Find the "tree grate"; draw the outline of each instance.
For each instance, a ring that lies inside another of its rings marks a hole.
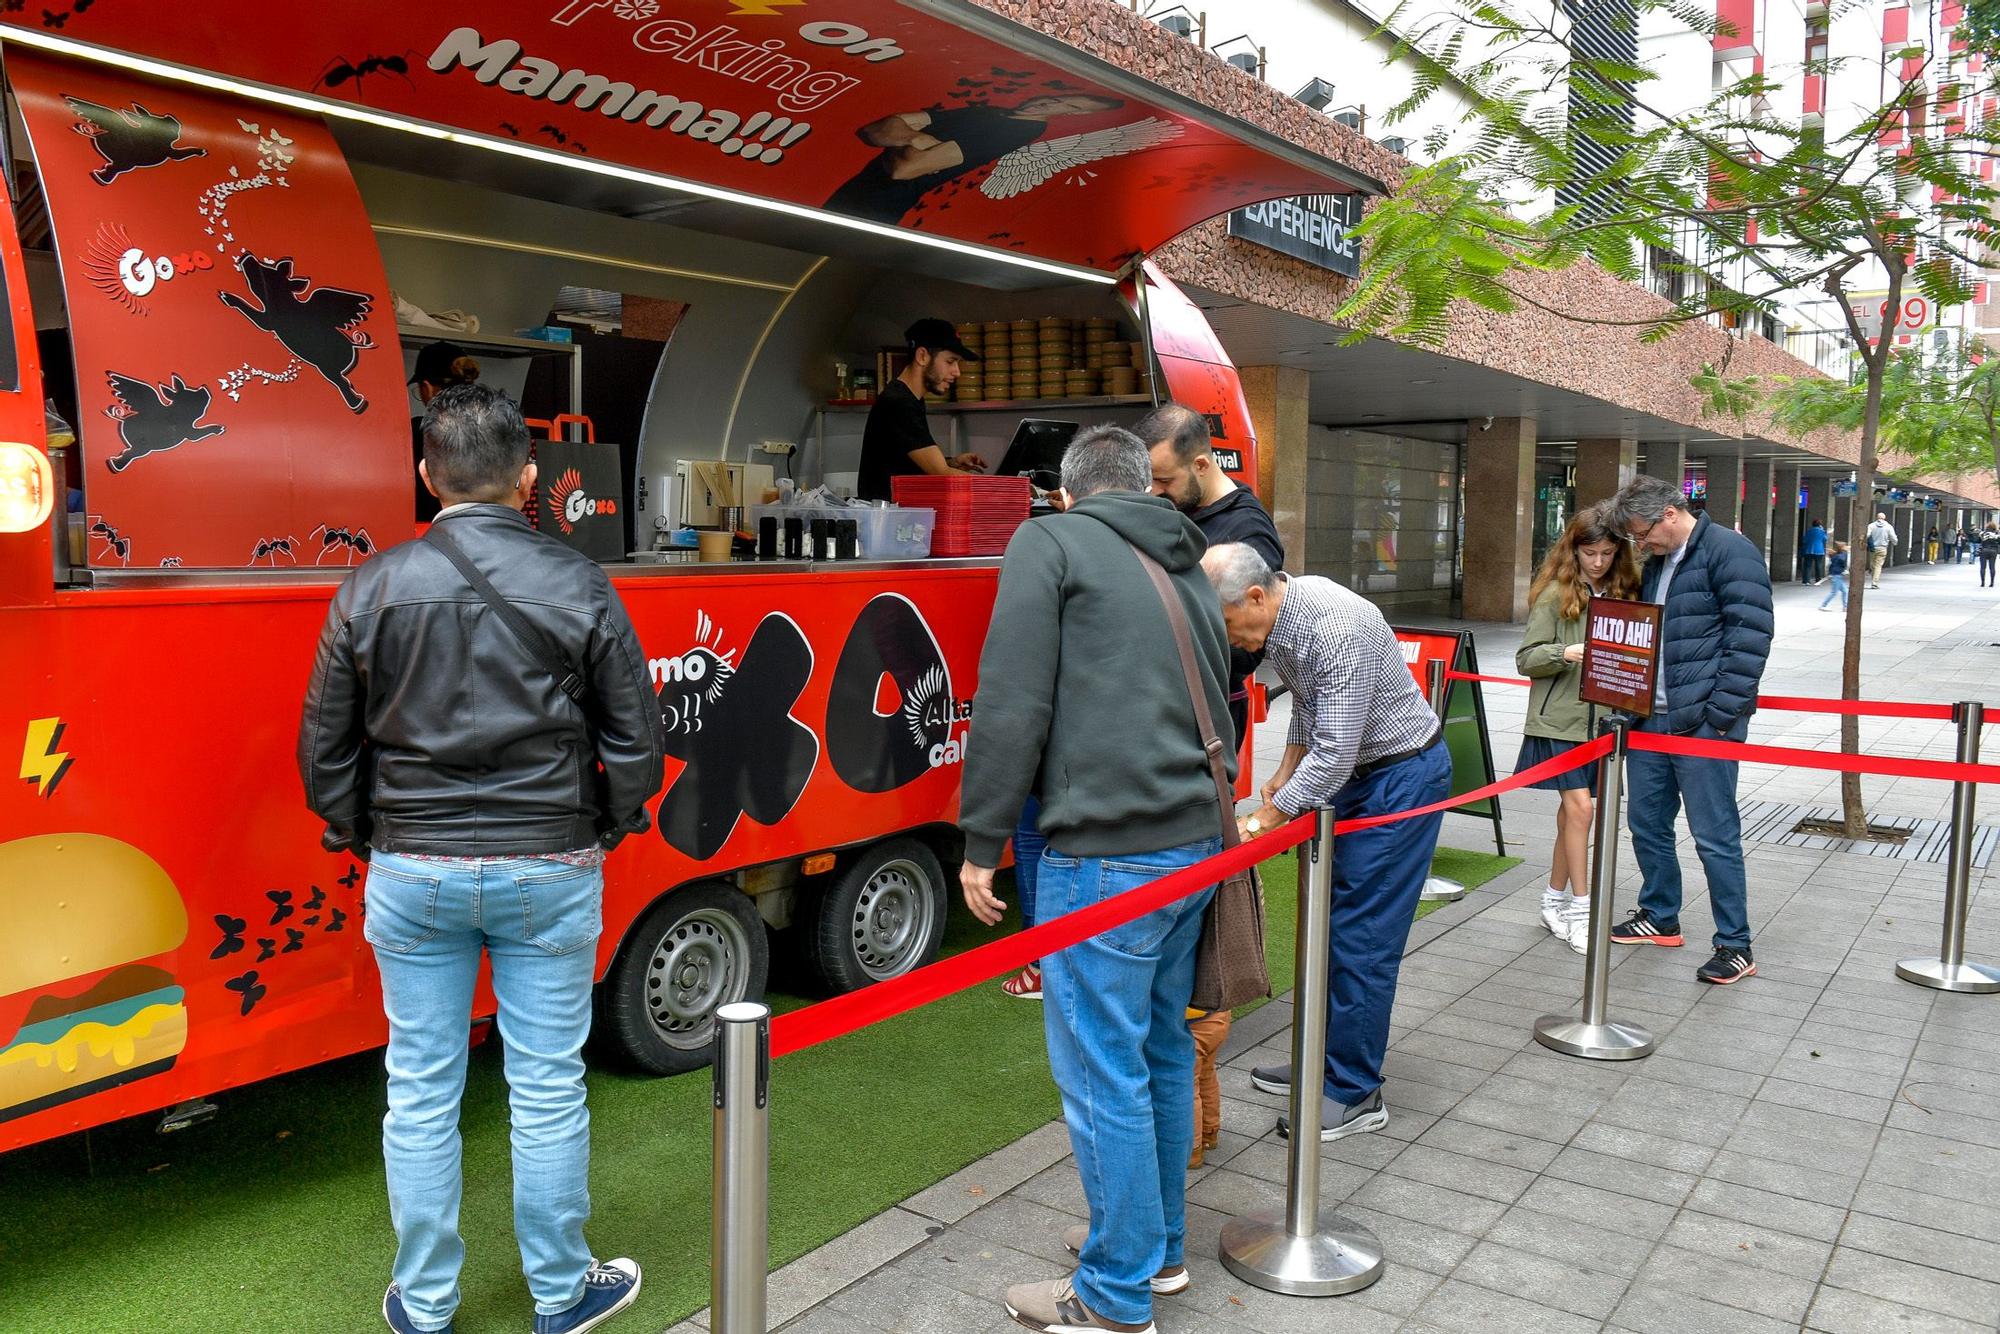
[[[1899,844],[1795,832],[1795,826],[1804,819],[1841,820],[1839,807],[1811,807],[1771,801],[1753,801],[1740,804],[1743,841],[1941,865],[1948,862],[1950,841],[1949,821],[1900,817],[1871,817],[1870,825],[1905,830],[1909,836]],[[1974,832],[1972,866],[1983,869],[1989,865],[2000,842],[2000,826],[1977,825]]]

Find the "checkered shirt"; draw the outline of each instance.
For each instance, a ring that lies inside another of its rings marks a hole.
[[[1349,782],[1355,767],[1422,746],[1439,726],[1381,612],[1364,598],[1326,578],[1305,576],[1287,578],[1284,598],[1266,643],[1267,658],[1293,695],[1288,745],[1306,746],[1307,754],[1272,803],[1290,816],[1325,805]]]

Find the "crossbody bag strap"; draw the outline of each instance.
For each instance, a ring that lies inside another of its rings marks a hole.
[[[1237,846],[1240,840],[1232,791],[1227,777],[1224,747],[1217,732],[1200,673],[1187,615],[1169,576],[1159,563],[1138,547],[1131,546],[1158,593],[1173,631],[1185,683],[1194,711],[1204,750],[1215,786],[1222,829],[1222,841],[1225,848]]]
[[[517,608],[507,601],[469,559],[460,546],[435,523],[426,531],[425,539],[452,563],[471,587],[527,649],[544,671],[554,679],[563,693],[581,709],[586,691],[584,679],[570,655],[538,628]]]

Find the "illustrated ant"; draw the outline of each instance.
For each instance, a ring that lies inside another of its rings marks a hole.
[[[364,558],[376,550],[372,538],[364,527],[352,530],[322,524],[313,529],[308,540],[315,536],[321,537],[322,549],[314,564],[323,563],[326,556],[337,547],[344,549],[345,563],[352,564],[357,553]]]
[[[105,521],[100,519],[90,523],[88,532],[103,544],[104,550],[96,554],[100,556],[115,554],[122,564],[129,564],[131,540]]]
[[[407,50],[403,55],[380,56],[371,54],[357,65],[345,56],[337,56],[329,60],[313,89],[330,88],[352,80],[358,90],[361,80],[384,71],[402,78],[409,84],[407,56],[415,54],[414,50]]]
[[[250,565],[268,559],[271,566],[276,567],[280,555],[295,564],[297,540],[290,536],[259,539],[255,546]]]

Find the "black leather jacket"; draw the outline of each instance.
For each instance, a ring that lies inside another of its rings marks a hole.
[[[424,541],[405,542],[359,567],[335,593],[321,636],[300,730],[298,758],[309,806],[328,824],[327,847],[447,855],[534,855],[605,845],[649,825],[646,804],[663,784],[661,713],[636,633],[601,567],[529,526],[518,510],[483,503],[456,511],[438,521],[497,590],[581,665],[589,686],[581,711],[441,552]]]

